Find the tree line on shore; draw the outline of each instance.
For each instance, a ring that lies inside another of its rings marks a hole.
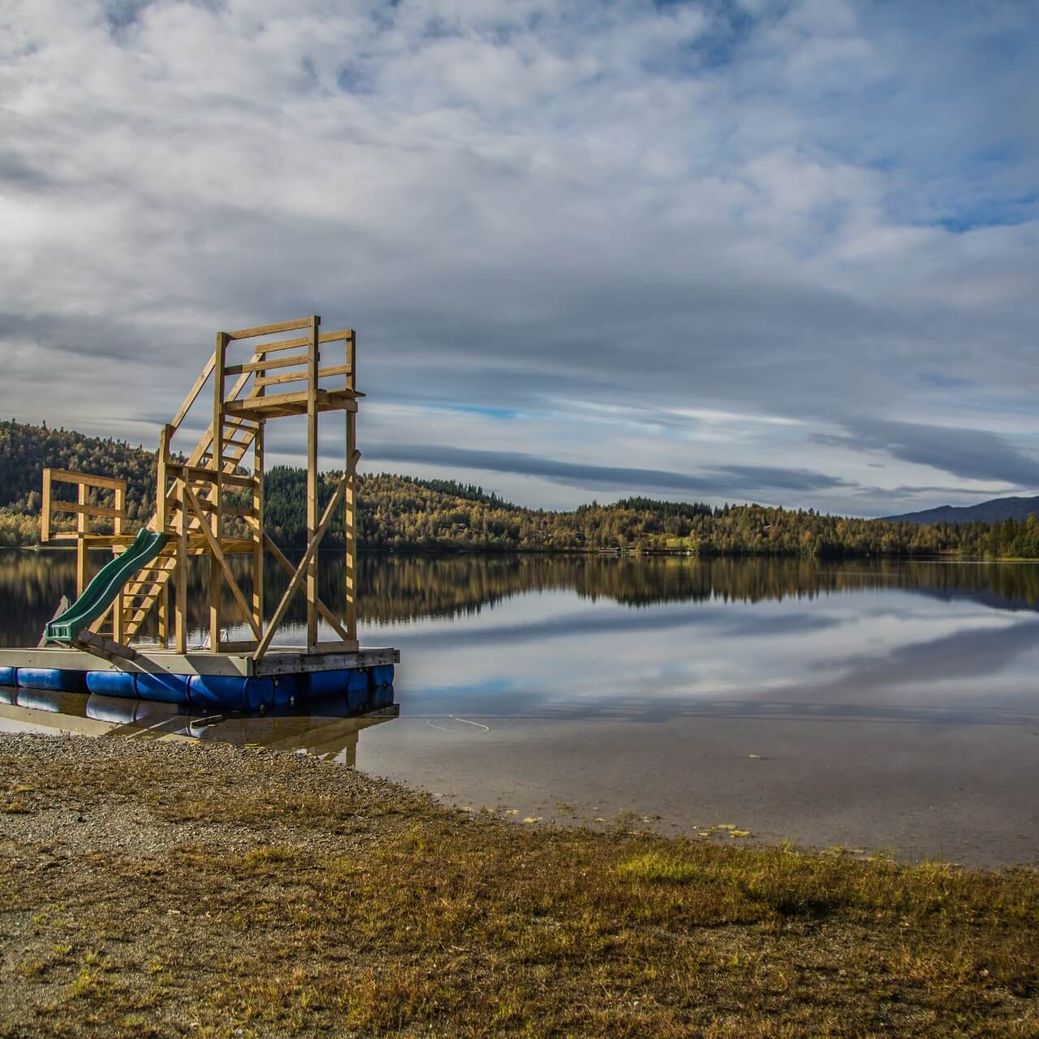
[[[414,550],[539,551],[601,551],[655,553],[686,553],[699,556],[734,555],[827,557],[959,555],[968,558],[1039,558],[1039,520],[1033,515],[1020,522],[927,525],[824,515],[812,509],[795,510],[755,505],[715,506],[632,497],[606,506],[595,502],[570,511],[532,509],[510,503],[473,485],[447,480],[422,480],[386,473],[360,477],[357,525],[360,546],[372,549]],[[154,509],[155,454],[126,442],[10,421],[0,421],[0,545],[28,545],[38,541],[42,468],[53,467],[111,475],[127,479],[127,513],[131,529],[147,521]],[[268,470],[265,489],[267,529],[289,549],[305,543],[305,470],[277,465]],[[320,489],[323,502],[331,496],[339,473],[322,473]],[[342,517],[338,515],[325,539],[328,546],[342,543]]]

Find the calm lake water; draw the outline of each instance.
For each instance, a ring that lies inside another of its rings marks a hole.
[[[395,685],[400,717],[381,724],[324,716],[230,720],[202,726],[151,704],[136,724],[160,731],[308,749],[429,789],[461,808],[503,810],[518,817],[702,834],[713,840],[759,839],[889,850],[903,857],[937,856],[972,864],[1039,863],[1039,565],[875,562],[831,565],[789,561],[516,557],[390,557],[365,557],[360,568],[362,643],[395,646],[403,653]],[[0,642],[31,645],[73,579],[71,556],[55,553],[0,553]],[[325,594],[334,600],[340,577],[330,564]],[[731,838],[721,825],[752,831],[753,838]],[[56,708],[83,715],[81,704]],[[112,722],[128,721],[114,706]]]

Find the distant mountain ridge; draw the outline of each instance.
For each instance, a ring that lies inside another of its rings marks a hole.
[[[944,506],[912,513],[883,517],[886,521],[922,524],[933,524],[942,523],[957,524],[978,522],[987,523],[997,523],[1012,519],[1018,521],[1024,521],[1030,513],[1039,516],[1039,496],[1033,497],[1010,497],[995,499],[972,506],[959,507],[951,506]]]

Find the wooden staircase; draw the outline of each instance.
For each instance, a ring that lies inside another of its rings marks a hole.
[[[177,567],[177,544],[171,541],[150,566],[141,571],[125,588],[122,603],[122,637],[127,643],[137,638],[145,621],[164,593]],[[249,451],[255,447],[261,428],[258,422],[236,418],[226,418],[221,424],[221,473],[241,478],[241,466]],[[207,474],[197,473],[185,478],[201,504],[214,507],[218,484],[212,477],[216,473],[213,449],[213,430],[211,425],[198,442],[185,463],[188,467],[207,470]],[[157,512],[149,521],[148,528],[154,530],[162,529],[179,531],[182,518],[186,522],[188,538],[197,544],[203,535],[201,522],[196,515],[184,509],[183,496],[177,494],[175,487],[167,492],[167,506],[165,522]],[[159,610],[159,637],[162,642],[167,638],[165,610]],[[226,507],[221,511],[225,516],[236,509]]]

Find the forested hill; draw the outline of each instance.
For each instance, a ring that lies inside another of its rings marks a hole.
[[[712,507],[706,504],[663,502],[637,496],[609,505],[590,504],[569,512],[534,510],[507,502],[479,487],[446,480],[425,481],[389,474],[363,476],[359,489],[359,531],[361,547],[377,549],[464,549],[484,551],[596,551],[689,552],[700,555],[915,556],[954,553],[970,557],[1014,556],[1039,558],[1039,523],[1033,515],[1023,522],[948,524],[933,525],[824,516],[812,510],[788,510],[751,505]],[[0,420],[0,544],[31,544],[37,540],[41,472],[45,465],[126,477],[130,517],[143,523],[153,511],[155,453],[117,441]],[[267,524],[276,538],[289,549],[305,542],[304,470],[274,466],[266,475]],[[341,517],[337,517],[325,541],[331,545],[342,539]],[[337,473],[322,476],[322,498],[330,497]]]

